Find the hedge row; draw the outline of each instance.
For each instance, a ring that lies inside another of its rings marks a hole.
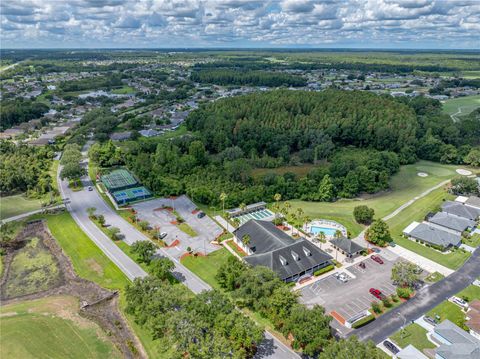
[[[318,276],[329,271],[333,270],[336,267],[332,264],[329,265],[314,272],[314,276]]]
[[[375,320],[375,316],[372,314],[370,314],[370,315],[363,318],[357,321],[352,324],[352,328],[356,329],[361,327]]]

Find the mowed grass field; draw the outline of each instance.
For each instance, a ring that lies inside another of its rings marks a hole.
[[[443,102],[443,112],[451,115],[456,113],[458,117],[459,116],[467,115],[473,111],[480,106],[480,95],[476,95],[472,96],[468,96],[451,99],[447,100]],[[459,109],[461,109],[461,113],[457,113]]]
[[[126,304],[124,293],[124,289],[131,282],[121,271],[84,233],[78,226],[68,212],[57,215],[42,216],[47,220],[48,227],[65,252],[71,260],[77,274],[81,277],[95,282],[103,287],[110,289],[120,289],[120,304],[121,308],[125,308]],[[165,357],[166,346],[159,340],[152,340],[152,336],[150,332],[135,323],[132,316],[124,313],[130,326],[138,337],[149,357],[154,358]]]
[[[41,208],[41,200],[37,199],[33,199],[27,198],[24,194],[16,195],[1,197],[0,202],[0,219],[3,219],[19,215],[23,213],[33,211]]]
[[[425,349],[432,349],[436,347],[427,337],[427,330],[415,323],[414,323],[407,326],[404,330],[404,332],[400,331],[394,334],[391,338],[394,342],[402,348],[404,348],[410,344],[422,352],[424,348]]]
[[[215,278],[218,268],[227,261],[229,257],[233,256],[227,249],[222,248],[206,256],[196,256],[198,257],[190,256],[186,257],[181,260],[181,263],[190,270],[214,288],[216,289],[220,289],[218,282]]]
[[[0,338],[0,358],[20,358],[24,359],[33,358],[39,359],[44,358],[52,359],[77,358],[121,358],[120,354],[113,344],[109,342],[106,336],[96,324],[78,315],[78,299],[68,296],[57,296],[3,306],[0,309],[0,326],[2,334]]]
[[[335,220],[346,226],[353,237],[357,235],[365,228],[354,220],[353,213],[354,207],[360,205],[366,205],[374,209],[376,218],[381,218],[392,212],[406,202],[441,182],[452,178],[456,176],[455,169],[460,166],[445,165],[426,161],[420,161],[411,165],[402,166],[399,172],[391,179],[391,188],[389,191],[368,197],[365,199],[343,199],[333,203],[323,202],[309,202],[297,200],[288,201],[292,204],[292,209],[302,208],[306,214],[312,218],[319,218]],[[428,177],[421,177],[417,175],[420,171],[428,174]]]

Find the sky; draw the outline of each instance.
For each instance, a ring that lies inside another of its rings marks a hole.
[[[272,48],[290,47],[297,48],[382,48],[435,49],[480,49],[480,0],[252,0],[5,0],[0,0],[0,48],[191,48],[195,47]]]

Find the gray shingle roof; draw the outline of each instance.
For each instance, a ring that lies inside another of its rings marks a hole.
[[[474,196],[470,196],[465,203],[468,207],[469,206],[475,207],[480,209],[480,197]]]
[[[316,266],[321,265],[332,259],[332,257],[308,241],[303,239],[294,241],[292,244],[264,253],[251,255],[244,258],[246,262],[254,266],[264,266],[269,268],[276,272],[282,280],[292,276],[297,275]]]
[[[473,228],[476,224],[476,222],[463,217],[461,217],[445,212],[438,212],[432,217],[428,221],[447,228],[462,232],[468,228]]]
[[[461,240],[461,236],[448,232],[436,228],[424,223],[420,223],[420,224],[410,231],[409,236],[434,245],[441,246],[445,248],[451,245],[456,246],[460,244]]]
[[[233,233],[240,241],[245,235],[250,235],[250,242],[248,246],[255,254],[268,252],[277,249],[282,248],[288,245],[295,243],[295,240],[291,238],[288,234],[277,228],[273,223],[259,220],[250,220],[235,230]]]
[[[358,252],[364,249],[365,248],[361,246],[350,239],[343,237],[342,238],[334,239],[330,241],[333,245],[339,248],[345,252],[349,254],[353,254]]]
[[[472,207],[467,206],[458,202],[451,201],[447,201],[442,204],[442,211],[472,220],[476,220],[480,215],[480,209],[476,209]]]
[[[435,333],[439,335],[452,344],[443,344],[436,349],[437,354],[446,359],[476,359],[480,358],[480,341],[450,321],[445,319],[443,322],[434,328]]]

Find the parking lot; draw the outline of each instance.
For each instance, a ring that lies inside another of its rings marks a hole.
[[[194,251],[202,252],[208,254],[222,247],[209,243],[222,234],[223,230],[218,224],[209,217],[198,218],[195,205],[187,196],[181,196],[175,199],[164,198],[160,199],[156,199],[139,203],[132,206],[138,213],[139,220],[145,220],[149,222],[151,226],[159,228],[159,232],[166,232],[167,236],[163,239],[169,246],[176,241],[177,244],[169,248],[164,248],[177,258],[187,252],[188,246]],[[170,223],[176,219],[173,213],[164,207],[172,207],[197,234],[194,238],[190,236],[178,228],[177,225]]]
[[[387,296],[396,292],[396,288],[390,279],[392,266],[400,259],[395,254],[389,251],[383,251],[379,254],[385,264],[380,264],[369,258],[367,258],[361,262],[349,267],[342,271],[350,277],[347,283],[342,282],[333,275],[317,281],[301,289],[301,301],[307,305],[311,306],[318,304],[324,307],[327,313],[335,311],[347,320],[371,307],[371,302],[379,300],[369,293],[369,288],[374,288],[380,290],[383,294]],[[365,269],[360,267],[360,263],[365,263]]]

